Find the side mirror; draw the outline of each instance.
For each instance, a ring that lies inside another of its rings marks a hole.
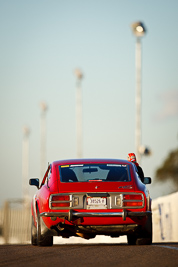
[[[37,178],[33,178],[29,180],[29,185],[36,186],[39,190],[39,179]]]
[[[149,177],[144,177],[144,184],[151,184],[151,178]]]

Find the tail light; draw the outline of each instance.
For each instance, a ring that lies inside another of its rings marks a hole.
[[[144,198],[142,194],[123,194],[123,200],[122,198],[123,203],[123,207],[143,207],[144,205]]]
[[[53,195],[51,199],[51,206],[52,208],[63,207],[70,207],[70,201],[71,203],[70,196],[68,195]]]

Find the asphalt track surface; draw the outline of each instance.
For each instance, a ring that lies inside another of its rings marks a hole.
[[[178,243],[153,243],[153,245],[131,246],[124,243],[114,244],[72,244],[54,245],[51,247],[40,247],[29,245],[0,245],[0,266],[44,266],[42,267],[49,266],[64,266],[62,267],[79,266],[101,267],[108,266],[125,266],[123,267],[136,266],[163,267],[178,266]]]

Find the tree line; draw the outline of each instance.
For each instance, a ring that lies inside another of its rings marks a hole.
[[[175,186],[174,191],[178,191],[178,149],[175,149],[169,153],[167,157],[162,164],[156,171],[155,176],[155,181],[162,182],[169,180],[171,180]]]

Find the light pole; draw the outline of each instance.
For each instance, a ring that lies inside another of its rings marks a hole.
[[[135,98],[136,106],[136,116],[135,135],[135,141],[136,153],[138,161],[139,162],[140,162],[142,153],[141,152],[140,150],[142,142],[141,139],[142,138],[141,133],[142,133],[141,128],[141,111],[142,93],[141,74],[142,60],[142,56],[141,51],[142,53],[141,46],[141,37],[143,37],[145,35],[146,31],[145,27],[142,22],[136,22],[131,25],[131,27],[133,32],[136,37],[136,48],[135,53],[136,73],[136,94]]]
[[[81,81],[83,77],[83,76],[82,72],[78,69],[75,69],[75,74],[77,78],[76,89],[76,127],[77,145],[77,158],[82,158],[83,154],[82,143],[83,140],[82,135],[82,94]]]
[[[41,138],[40,147],[40,169],[41,167],[40,174],[42,179],[43,176],[45,171],[46,161],[46,112],[48,107],[47,107],[46,103],[42,102],[40,103],[41,115],[41,124],[40,122],[41,126],[40,129],[41,133],[40,134]]]
[[[28,201],[29,195],[28,185],[29,173],[29,141],[30,129],[28,127],[24,126],[23,129],[23,133],[22,150],[22,187],[24,203],[26,203]]]

